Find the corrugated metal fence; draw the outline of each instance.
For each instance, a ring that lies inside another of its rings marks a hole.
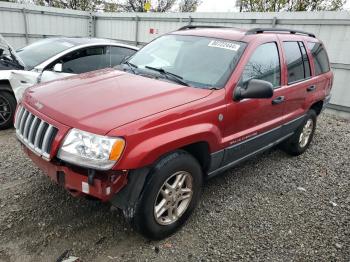
[[[245,28],[262,27],[285,27],[313,32],[324,42],[327,48],[335,75],[335,81],[331,103],[333,108],[350,112],[350,92],[348,86],[350,82],[350,13],[346,11],[336,12],[260,13],[95,13],[25,5],[6,3],[0,2],[0,32],[16,49],[44,37],[61,36],[93,36],[113,39],[138,45],[143,45],[158,36],[188,24],[205,25],[219,25]]]

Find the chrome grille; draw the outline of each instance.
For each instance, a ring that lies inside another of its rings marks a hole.
[[[43,157],[50,160],[50,153],[52,144],[55,137],[57,133],[58,129],[52,125],[44,121],[30,112],[22,106],[20,105],[17,111],[14,124],[16,129],[16,134],[20,141],[24,144],[34,152]]]

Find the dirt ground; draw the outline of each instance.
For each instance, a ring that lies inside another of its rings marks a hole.
[[[65,251],[86,261],[234,261],[238,260],[269,261],[350,261],[350,122],[323,115],[319,120],[316,134],[312,145],[306,153],[298,157],[291,157],[276,148],[207,182],[205,186],[200,204],[190,220],[178,233],[163,241],[149,241],[132,231],[118,210],[111,209],[109,205],[71,196],[63,189],[54,184],[37,169],[21,151],[13,130],[0,131],[0,261],[55,261]]]

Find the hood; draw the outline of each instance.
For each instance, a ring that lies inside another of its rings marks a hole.
[[[24,101],[40,112],[57,121],[68,126],[77,128],[98,134],[105,134],[113,129],[145,117],[194,101],[208,96],[212,91],[198,88],[188,87],[167,82],[135,75],[112,69],[106,69],[65,78],[38,85],[28,89],[24,97]]]
[[[25,65],[21,59],[19,58],[14,50],[2,36],[0,33],[0,70],[23,69],[25,69]]]

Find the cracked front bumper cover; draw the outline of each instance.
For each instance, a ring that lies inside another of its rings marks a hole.
[[[57,165],[51,162],[49,162],[38,156],[22,144],[22,149],[37,166],[49,177],[56,183],[64,187],[68,191],[75,196],[83,195],[95,197],[103,202],[108,201],[117,193],[127,184],[127,172],[121,172],[117,174],[111,174],[103,176],[97,176],[93,178],[93,183],[89,183],[88,172],[86,168],[85,171],[87,172],[80,172],[76,171],[69,167],[65,166]]]

